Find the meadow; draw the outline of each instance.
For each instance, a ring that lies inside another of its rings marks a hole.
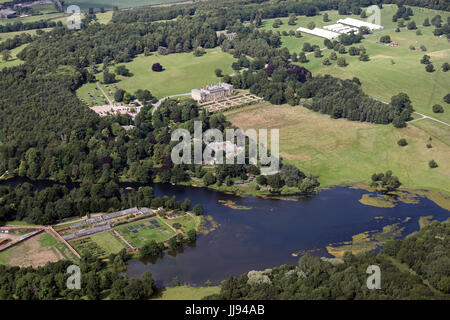
[[[231,65],[235,60],[232,56],[218,48],[206,50],[206,54],[200,57],[196,57],[191,53],[179,53],[167,55],[160,55],[156,53],[150,56],[139,55],[132,61],[128,63],[114,65],[109,67],[110,71],[114,72],[115,68],[120,65],[125,65],[132,72],[132,77],[117,76],[118,82],[116,83],[119,88],[127,91],[133,93],[138,89],[146,89],[150,90],[152,94],[158,98],[162,98],[169,95],[188,93],[192,89],[219,82],[220,78],[215,75],[214,70],[217,68],[223,69],[223,74],[230,74],[233,72]],[[151,70],[152,65],[158,61],[165,69],[161,72],[155,72]],[[79,96],[84,96],[85,88],[81,87]],[[96,78],[102,80],[101,72]]]
[[[405,128],[397,129],[390,125],[377,125],[369,123],[355,122],[344,119],[332,119],[328,116],[311,111],[301,106],[294,107],[287,105],[278,106],[267,103],[262,103],[224,113],[232,124],[244,129],[253,128],[280,128],[280,155],[284,160],[297,166],[306,172],[318,175],[322,187],[361,182],[369,183],[372,173],[392,170],[399,178],[405,188],[414,189],[424,189],[440,191],[446,194],[450,194],[450,164],[448,160],[450,156],[450,147],[438,139],[429,140],[430,134],[410,124]],[[397,146],[397,141],[404,137],[409,144],[405,147]],[[428,162],[433,159],[438,163],[439,167],[434,169],[429,169]],[[433,148],[427,148],[426,143],[431,143]]]
[[[107,10],[117,6],[119,9],[126,8],[130,8],[144,6],[173,3],[176,2],[182,2],[179,0],[69,0],[65,2],[65,6],[72,5],[78,5],[84,12],[90,8],[98,9],[103,8]]]
[[[381,24],[386,28],[382,31],[371,35],[367,35],[361,43],[367,50],[371,61],[365,62],[358,61],[359,56],[351,56],[347,53],[342,55],[349,64],[345,67],[338,67],[334,60],[329,67],[322,64],[323,59],[329,56],[331,50],[327,49],[322,52],[323,57],[319,58],[309,55],[307,63],[300,64],[315,74],[330,74],[337,77],[348,78],[358,77],[361,81],[363,90],[370,95],[380,100],[388,102],[392,96],[400,92],[406,92],[411,99],[416,111],[450,123],[450,112],[435,115],[431,110],[432,105],[437,104],[446,105],[441,98],[450,91],[450,73],[441,72],[441,64],[450,61],[450,51],[447,39],[434,37],[432,33],[434,27],[420,27],[426,17],[430,18],[439,13],[445,21],[449,13],[433,10],[413,7],[414,16],[410,20],[415,21],[423,35],[416,35],[416,30],[409,30],[402,28],[400,33],[394,32],[396,25],[392,20],[392,16],[398,8],[393,5],[385,5],[381,11]],[[361,18],[353,15],[341,16],[335,11],[326,11],[330,20],[326,23],[322,21],[324,12],[314,17],[298,17],[295,27],[288,25],[288,18],[282,18],[283,24],[278,28],[271,27],[275,19],[265,20],[263,25],[264,29],[282,31],[296,30],[299,26],[306,27],[309,22],[314,21],[317,27],[336,23],[338,19],[346,17]],[[282,46],[288,48],[292,52],[300,53],[304,42],[324,48],[323,39],[305,34],[300,38],[282,36]],[[425,72],[425,66],[419,62],[424,54],[430,55],[436,71],[431,73]],[[390,35],[393,41],[399,42],[399,47],[388,47],[377,43],[380,37],[386,34]],[[428,52],[423,52],[418,48],[422,44],[426,46]],[[410,45],[416,46],[416,50],[409,50]]]
[[[209,295],[216,294],[220,292],[220,286],[199,287],[179,286],[174,287],[166,287],[162,289],[159,293],[153,300],[200,300]]]

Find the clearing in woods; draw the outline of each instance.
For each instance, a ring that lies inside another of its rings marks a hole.
[[[23,242],[12,248],[0,253],[0,264],[15,266],[26,267],[30,266],[35,267],[42,266],[49,262],[55,262],[64,259],[74,260],[73,254],[69,251],[65,245],[57,240],[53,235],[47,232],[44,232]]]

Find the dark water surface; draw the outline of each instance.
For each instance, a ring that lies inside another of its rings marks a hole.
[[[205,235],[200,235],[194,248],[185,246],[182,252],[175,255],[166,253],[160,258],[143,261],[136,259],[129,261],[127,273],[133,277],[139,277],[144,271],[150,271],[160,285],[167,285],[176,277],[182,282],[186,282],[191,285],[204,285],[207,279],[216,284],[232,275],[239,275],[254,269],[259,270],[285,264],[296,264],[299,259],[291,254],[311,250],[313,255],[329,256],[325,248],[328,244],[351,240],[353,235],[370,230],[382,230],[383,226],[400,222],[404,229],[403,236],[419,229],[418,220],[420,216],[431,215],[437,220],[445,220],[450,216],[448,212],[426,198],[420,198],[420,203],[416,204],[399,203],[395,208],[381,208],[364,205],[358,201],[367,191],[345,187],[341,187],[320,191],[318,195],[293,201],[264,199],[252,197],[239,197],[198,188],[163,185],[155,185],[156,196],[176,195],[179,200],[190,198],[193,204],[200,203],[204,206],[206,215],[210,215],[220,225],[217,229]],[[218,202],[220,200],[230,200],[241,206],[251,207],[251,210],[238,210],[230,208]],[[411,217],[408,221],[404,223],[405,217]]]
[[[232,275],[236,276],[251,270],[259,270],[285,264],[296,264],[299,257],[291,255],[308,251],[317,256],[329,256],[325,247],[332,243],[352,240],[352,235],[371,230],[381,231],[384,226],[398,223],[404,228],[402,237],[419,229],[418,217],[432,215],[434,219],[442,221],[450,217],[449,212],[426,198],[420,198],[419,204],[409,204],[398,202],[396,208],[381,208],[364,205],[357,201],[368,191],[346,187],[339,187],[320,191],[317,195],[291,200],[277,200],[235,196],[200,188],[155,184],[153,186],[156,196],[176,196],[179,201],[189,198],[193,204],[201,203],[205,209],[205,215],[211,216],[219,225],[215,230],[205,235],[199,235],[195,246],[186,246],[177,253],[165,253],[162,257],[145,260],[129,260],[127,274],[133,277],[140,277],[143,272],[150,271],[160,286],[170,284],[175,277],[191,285],[204,285],[208,279],[215,285]],[[221,204],[218,200],[233,201],[235,205],[249,207],[249,210],[236,210]],[[14,186],[25,181],[24,179],[13,179],[0,184]],[[39,189],[52,185],[52,182],[32,182]],[[121,184],[121,187],[131,186],[136,188],[140,184]],[[78,184],[69,184],[69,188]]]

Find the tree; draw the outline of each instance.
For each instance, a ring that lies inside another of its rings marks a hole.
[[[298,59],[300,63],[307,63],[308,61],[307,57],[306,56],[305,52],[301,51],[303,52],[300,52],[299,57],[299,59]]]
[[[303,45],[303,49],[301,49],[305,52],[312,52],[313,50],[313,49],[310,43],[309,42],[305,42]]]
[[[353,46],[349,48],[349,55],[351,56],[355,56],[360,54],[360,50],[356,47]]]
[[[379,41],[382,43],[390,43],[391,41],[391,39],[389,35],[383,35],[385,36],[381,36]]]
[[[430,63],[426,65],[425,69],[427,72],[431,72],[430,73],[435,71],[434,67],[432,63]]]
[[[119,75],[126,76],[128,76],[126,77],[131,76],[131,74],[128,68],[125,67],[127,66],[121,65],[116,67],[115,72]]]
[[[4,50],[2,53],[2,60],[5,62],[9,61],[10,58],[12,58],[12,56],[9,50]]]
[[[432,168],[437,168],[438,166],[438,165],[434,160],[430,160],[429,163],[429,167]]]
[[[201,47],[197,47],[194,51],[193,54],[194,56],[199,57],[205,54],[206,53],[205,49]]]
[[[331,65],[331,62],[329,58],[325,58],[322,62],[322,64],[326,66]]]
[[[371,178],[372,180],[371,186],[376,187],[380,187],[386,193],[390,193],[388,192],[394,191],[399,188],[402,184],[399,180],[398,177],[392,175],[392,171],[389,170],[384,173],[374,174],[373,174]]]
[[[257,175],[256,182],[260,185],[265,185],[267,184],[267,180],[265,176],[263,175],[259,175],[258,177]]]
[[[163,67],[160,63],[156,62],[158,63],[154,63],[152,66],[152,70],[155,72],[159,72],[163,71]]]
[[[307,24],[307,28],[312,30],[313,29],[317,26],[316,25],[313,21],[311,21]]]
[[[329,14],[325,12],[323,16],[323,22],[329,22],[330,21],[328,15]]]
[[[423,26],[425,27],[430,26],[429,18],[428,17],[424,19]]]
[[[421,30],[419,29],[416,31],[416,35],[421,36],[422,34]]]
[[[207,186],[214,184],[216,181],[216,179],[213,173],[209,172],[207,173],[203,176],[203,180],[206,186]]]
[[[195,215],[202,215],[204,212],[203,206],[200,204],[198,204],[193,207],[193,211]]]
[[[267,181],[268,185],[274,189],[279,189],[284,186],[284,182],[281,177],[279,173],[275,174],[266,176]]]
[[[434,106],[433,104],[432,111],[435,113],[442,113],[444,112],[444,108],[440,105],[439,104],[435,104]]]
[[[154,293],[156,289],[156,282],[152,276],[153,275],[149,272],[147,271],[142,274],[141,282],[142,284],[143,293],[145,297],[150,298]]]
[[[443,72],[446,72],[450,70],[450,64],[448,62],[444,62],[441,67]]]
[[[195,229],[190,229],[187,233],[187,240],[190,242],[195,242],[196,240],[197,235]]]
[[[347,63],[344,57],[339,57],[337,60],[337,64],[339,67],[343,67],[347,66]]]
[[[222,73],[222,69],[218,68],[216,69],[215,70],[215,75],[218,77],[222,77],[223,76]]]
[[[408,144],[406,139],[402,138],[403,139],[398,140],[397,144],[400,146],[407,146]]]
[[[116,80],[115,74],[109,72],[108,68],[107,67],[103,72],[103,83],[106,84],[110,84],[115,82]]]
[[[314,51],[314,56],[318,58],[322,57],[322,54],[320,48],[316,48]]]
[[[359,59],[361,61],[365,61],[363,62],[368,61],[370,60],[369,56],[365,53],[361,53],[363,54],[360,54]]]
[[[420,61],[421,64],[429,64],[431,63],[430,58],[430,56],[426,55],[424,55],[422,59]]]
[[[332,51],[330,54],[330,60],[337,60],[337,55],[335,51]]]
[[[445,103],[450,104],[450,94],[448,94],[443,97],[444,102],[447,102]]]
[[[297,19],[295,14],[294,13],[290,13],[292,14],[289,14],[289,18],[288,25],[296,25],[296,21]]]
[[[412,30],[417,29],[416,24],[414,21],[412,21],[407,24],[407,28],[408,30]]]

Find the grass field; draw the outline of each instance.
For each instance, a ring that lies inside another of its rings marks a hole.
[[[179,0],[69,0],[65,2],[65,6],[72,5],[76,5],[80,6],[81,10],[85,11],[91,8],[97,9],[104,8],[107,10],[112,8],[116,6],[119,8],[129,8],[143,6],[171,3],[175,2],[179,2]]]
[[[112,101],[113,99],[113,94],[110,94],[106,87],[99,83],[88,83],[80,87],[76,92],[77,96],[90,106],[99,105],[104,105],[108,104],[108,100],[99,89],[95,89],[100,86]],[[112,89],[114,93],[115,90],[113,86],[108,85]],[[89,92],[93,97],[93,98],[89,96]]]
[[[137,248],[142,247],[146,243],[152,240],[159,242],[165,241],[175,234],[173,230],[166,226],[164,222],[162,222],[160,218],[156,217],[152,217],[152,218],[141,220],[131,223],[119,226],[115,228],[120,232],[123,237]]]
[[[391,21],[397,7],[385,5],[381,12],[381,22],[385,29],[381,32],[373,35],[369,35],[360,43],[366,47],[371,60],[367,62],[360,62],[357,56],[352,57],[347,54],[342,55],[349,64],[346,68],[338,67],[333,60],[331,66],[324,66],[321,61],[330,54],[331,50],[324,50],[322,58],[315,58],[312,54],[308,56],[309,62],[301,65],[316,74],[329,74],[343,78],[352,78],[356,76],[361,80],[364,91],[375,98],[388,102],[392,96],[400,92],[406,92],[410,97],[416,111],[450,123],[450,111],[443,114],[434,114],[431,110],[432,105],[437,104],[446,105],[442,100],[443,96],[449,92],[450,84],[450,72],[445,73],[440,70],[442,63],[450,61],[450,53],[449,44],[446,39],[437,39],[432,34],[434,27],[419,27],[424,35],[418,36],[415,30],[407,30],[403,28],[400,33],[393,32],[397,24]],[[326,23],[322,22],[323,14],[313,17],[299,17],[295,26],[288,26],[288,18],[282,18],[283,24],[275,30],[272,26],[274,19],[264,20],[264,28],[270,30],[287,31],[296,29],[301,26],[305,27],[310,21],[314,21],[318,27],[335,23],[339,18],[349,17],[360,18],[356,16],[339,16],[337,11],[327,11],[330,21]],[[322,38],[304,34],[302,38],[287,36],[282,37],[283,47],[287,47],[292,52],[300,53],[304,41],[324,47]],[[449,13],[420,8],[412,8],[415,14],[411,19],[419,26],[427,16],[430,20],[436,14],[440,14],[445,21]],[[425,72],[425,66],[418,62],[424,54],[430,55],[436,71],[432,73]],[[393,40],[399,43],[399,47],[388,47],[377,43],[379,37],[388,33]],[[411,51],[409,45],[419,46],[423,43],[428,50],[424,53],[419,50]]]
[[[180,53],[163,56],[156,54],[149,56],[140,55],[131,62],[125,64],[134,76],[126,77],[118,76],[119,82],[117,83],[118,87],[125,90],[133,93],[138,89],[149,89],[155,97],[161,98],[170,95],[190,92],[192,89],[219,82],[220,78],[216,77],[214,70],[217,68],[223,69],[223,74],[229,74],[233,72],[231,66],[235,59],[227,53],[222,52],[220,48],[206,50],[206,55],[199,57],[194,57],[192,53]],[[158,61],[165,69],[163,72],[153,72],[151,69],[152,65]],[[116,65],[109,70],[114,71]]]
[[[64,259],[73,260],[74,258],[73,254],[69,251],[65,245],[59,241],[50,233],[44,232],[25,241],[10,249],[0,253],[0,264],[25,267],[30,266],[36,267],[44,265],[48,262],[55,262]]]
[[[108,257],[112,253],[116,254],[123,249],[128,249],[124,243],[119,239],[113,235],[111,231],[106,231],[106,232],[95,234],[88,237],[84,237],[79,239],[72,240],[70,243],[78,253],[83,254],[88,252],[97,257],[102,258]]]
[[[119,252],[123,249],[128,249],[122,241],[116,237],[110,232],[106,232],[100,233],[90,236],[91,240],[97,244],[100,248],[104,250],[106,255],[113,253],[115,254]]]
[[[355,122],[342,119],[332,119],[327,115],[314,112],[300,106],[294,107],[286,105],[278,106],[262,103],[226,113],[227,118],[235,125],[244,129],[251,128],[280,128],[280,155],[287,161],[296,165],[307,172],[318,175],[322,186],[328,186],[346,183],[369,182],[371,173],[391,170],[398,176],[404,187],[414,189],[430,189],[450,193],[450,147],[436,138],[431,141],[433,148],[425,148],[428,142],[429,134],[412,125],[402,129],[396,129],[391,125],[376,125],[368,123]],[[396,142],[401,138],[405,138],[409,142],[407,147],[399,147]],[[433,159],[438,163],[439,167],[434,169],[428,168],[428,162]]]
[[[194,216],[186,215],[184,216],[179,218],[173,219],[165,219],[165,222],[172,226],[176,223],[178,223],[182,226],[180,230],[184,232],[185,233],[190,230],[193,229],[197,229],[200,225],[201,221],[201,217],[197,216]]]
[[[220,293],[220,286],[202,287],[175,286],[177,287],[165,287],[159,296],[152,300],[200,300],[205,297],[210,295]]]

